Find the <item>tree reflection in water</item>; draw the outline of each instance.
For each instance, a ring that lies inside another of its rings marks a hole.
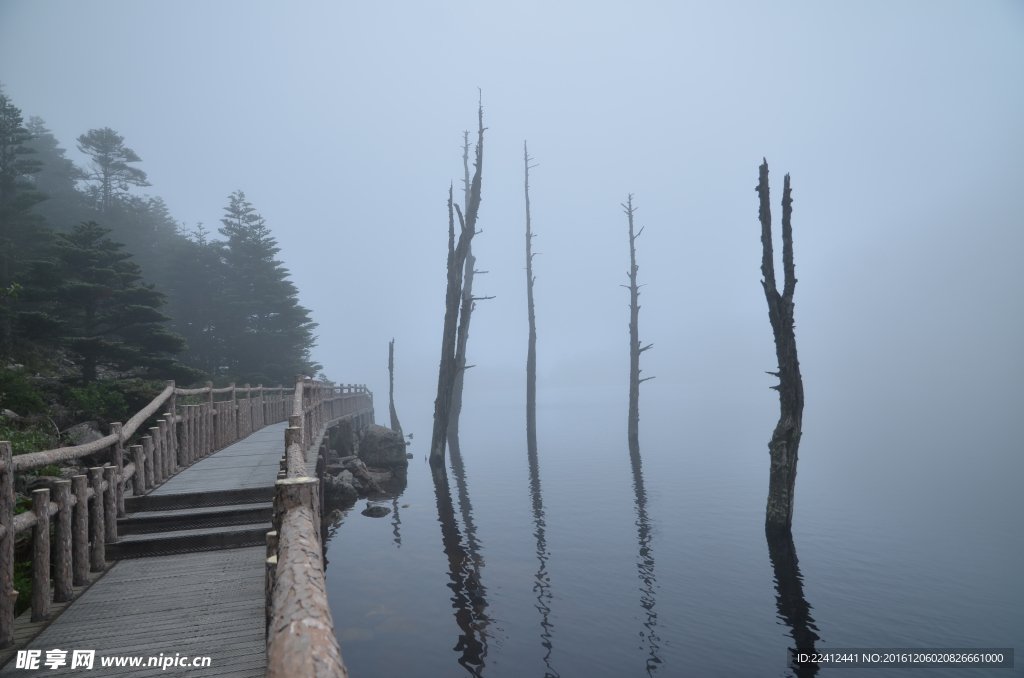
[[[397,548],[401,550],[401,536],[399,528],[401,521],[399,513],[399,506],[398,499],[399,495],[395,495],[393,498],[392,530],[394,537],[394,542]]]
[[[550,579],[546,570],[546,564],[549,557],[547,552],[545,531],[546,527],[539,471],[539,465],[537,451],[533,446],[528,446],[528,453],[530,476],[530,483],[536,542],[536,550],[539,566],[533,589],[537,600],[535,607],[541,613],[542,645],[546,651],[543,660],[547,669],[543,678],[559,678],[559,674],[551,665],[553,626],[549,619],[551,610],[549,604],[552,599]]]
[[[770,557],[774,571],[778,617],[788,626],[796,648],[813,652],[816,641],[820,640],[815,622],[810,613],[811,608],[804,596],[802,586],[802,578],[799,568],[795,546],[790,532],[767,529],[766,533]],[[811,664],[798,667],[793,669],[797,678],[803,678],[817,675],[819,666]]]
[[[484,668],[487,649],[486,629],[490,621],[485,612],[487,605],[485,597],[486,591],[480,579],[483,562],[472,519],[472,513],[458,441],[456,437],[449,439],[449,449],[458,487],[460,508],[466,533],[465,545],[456,517],[446,469],[444,466],[431,468],[433,478],[444,552],[448,558],[450,582],[448,586],[453,592],[452,601],[457,623],[462,633],[454,650],[461,653],[458,662],[474,676],[481,676]]]
[[[639,449],[631,449],[630,455],[633,477],[637,515],[638,543],[638,557],[637,564],[641,586],[641,606],[646,615],[645,628],[640,634],[645,640],[648,653],[645,668],[648,675],[653,675],[663,663],[658,654],[660,650],[660,639],[656,632],[657,622],[657,614],[655,610],[656,596],[655,592],[656,586],[654,553],[651,548],[652,530],[647,511],[647,501],[644,484],[641,459]]]

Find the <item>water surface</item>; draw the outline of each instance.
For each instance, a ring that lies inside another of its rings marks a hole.
[[[356,678],[403,676],[793,676],[784,664],[787,646],[851,647],[1024,647],[1024,544],[1019,456],[996,468],[1003,437],[979,438],[974,458],[986,460],[984,467],[900,464],[900,436],[866,446],[825,420],[807,426],[802,448],[793,539],[769,544],[762,525],[768,474],[767,442],[774,422],[759,403],[710,401],[680,413],[651,397],[642,412],[640,456],[631,458],[626,444],[624,408],[571,405],[572,398],[552,399],[539,412],[539,454],[527,454],[522,412],[511,393],[473,399],[463,416],[459,444],[444,472],[431,472],[424,459],[428,441],[415,440],[407,489],[385,519],[362,517],[363,500],[332,530],[327,551],[329,596],[345,663]],[[942,436],[921,435],[910,459],[941,451]],[[963,676],[963,670],[915,669],[908,675]],[[1017,669],[971,669],[972,675],[1024,675]],[[872,670],[872,676],[907,675],[906,670]],[[416,430],[429,435],[429,421],[421,417]]]

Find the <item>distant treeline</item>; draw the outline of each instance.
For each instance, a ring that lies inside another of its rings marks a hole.
[[[297,289],[276,254],[280,251],[264,220],[240,190],[228,196],[217,238],[200,223],[190,230],[174,219],[161,197],[132,195],[128,190],[150,186],[138,155],[110,128],[87,130],[76,139],[78,149],[90,158],[86,168],[75,165],[39,116],[24,121],[20,111],[0,89],[0,348],[1,370],[14,363],[80,386],[103,379],[175,379],[182,383],[214,379],[266,385],[285,383],[297,372],[314,373],[321,367],[309,356],[316,340],[309,310],[298,304]]]

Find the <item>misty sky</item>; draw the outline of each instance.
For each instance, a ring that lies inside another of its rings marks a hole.
[[[270,225],[321,337],[315,355],[335,381],[364,382],[386,398],[387,341],[396,338],[399,407],[427,436],[437,367],[443,307],[448,185],[461,180],[461,131],[474,128],[479,86],[487,124],[479,237],[477,292],[495,296],[474,314],[466,391],[505,392],[520,409],[526,349],[522,144],[525,138],[538,166],[532,173],[541,404],[616,395],[624,404],[628,369],[627,236],[620,204],[633,192],[640,226],[641,338],[655,347],[644,355],[644,405],[684,416],[696,399],[746,392],[772,418],[774,351],[760,280],[756,182],[762,156],[770,163],[776,226],[783,175],[791,172],[794,190],[797,340],[808,393],[807,427],[830,423],[855,439],[863,422],[884,420],[898,404],[903,432],[943,425],[966,446],[977,430],[994,431],[991,444],[1019,452],[1024,433],[1024,115],[1024,4],[1014,1],[928,2],[466,3],[0,2],[0,81],[26,116],[40,115],[75,159],[74,138],[90,128],[111,126],[143,159],[152,187],[179,221],[216,227],[229,193],[242,188]]]

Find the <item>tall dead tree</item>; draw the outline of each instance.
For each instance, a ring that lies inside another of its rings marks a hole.
[[[643,226],[639,232],[634,232],[634,214],[636,209],[632,204],[632,194],[629,194],[627,203],[622,205],[628,218],[630,253],[629,285],[621,285],[630,290],[630,371],[628,427],[628,441],[631,454],[639,452],[638,432],[639,418],[639,387],[641,383],[655,377],[640,378],[641,370],[639,366],[640,354],[652,348],[653,343],[642,347],[638,335],[638,316],[640,307],[638,300],[640,294],[637,279],[638,266],[636,262],[635,241],[643,233]]]
[[[524,140],[524,177],[526,228],[526,268],[529,336],[528,341],[526,396],[526,413],[528,452],[535,455],[537,451],[536,410],[536,332],[534,301],[534,286],[535,278],[532,267],[532,261],[535,254],[532,250],[532,239],[529,188],[529,171],[531,167],[527,149],[527,144]]]
[[[478,108],[478,141],[476,147],[475,172],[470,184],[469,198],[465,215],[453,199],[453,191],[450,187],[448,203],[449,223],[449,237],[447,267],[447,283],[441,355],[430,452],[430,464],[436,467],[443,466],[454,385],[459,370],[456,358],[457,336],[463,289],[463,272],[475,230],[480,201],[483,142],[482,105]],[[456,244],[454,222],[457,214],[460,225],[460,233]]]
[[[763,253],[761,269],[763,277],[762,283],[767,301],[778,361],[778,372],[768,372],[779,378],[779,384],[772,387],[780,393],[780,417],[769,444],[771,464],[769,490],[766,512],[766,529],[776,531],[789,531],[792,524],[795,482],[804,402],[804,396],[795,340],[793,295],[796,282],[793,254],[791,220],[792,204],[789,174],[785,174],[782,204],[782,229],[784,284],[782,293],[778,293],[774,269],[768,172],[766,159],[759,168],[759,182],[756,188],[760,200],[759,215]]]
[[[402,429],[397,414],[394,399],[394,338],[389,342],[389,357],[388,361],[389,377],[389,406],[391,429],[403,434]]]
[[[450,440],[457,438],[461,411],[465,372],[471,366],[467,366],[467,347],[471,317],[478,300],[492,299],[494,297],[474,297],[472,293],[475,274],[484,274],[488,272],[475,270],[476,259],[472,253],[471,243],[467,250],[464,267],[462,298],[456,345],[456,374],[452,392],[452,401],[447,434]],[[467,130],[464,134],[464,192],[465,196],[464,211],[468,214],[471,195],[471,182],[469,168],[469,134]]]

